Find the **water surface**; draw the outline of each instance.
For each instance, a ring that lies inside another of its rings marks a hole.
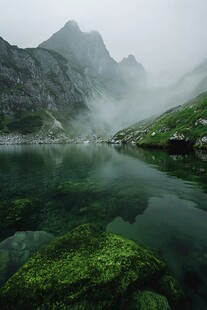
[[[145,150],[134,147],[99,145],[39,145],[35,146],[0,146],[0,207],[5,201],[29,197],[38,198],[40,202],[36,213],[27,215],[27,221],[18,227],[13,226],[1,231],[1,240],[8,238],[19,230],[43,231],[58,236],[83,223],[94,222],[100,225],[105,229],[132,239],[155,251],[165,259],[169,266],[186,290],[190,309],[207,309],[207,303],[207,188],[207,154],[199,152],[186,155],[172,154],[157,150]],[[57,189],[60,184],[67,181],[96,185],[98,190],[86,197],[81,196],[76,199],[59,195]]]

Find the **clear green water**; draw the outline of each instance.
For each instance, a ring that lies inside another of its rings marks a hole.
[[[145,150],[134,147],[99,145],[41,145],[37,146],[0,146],[0,207],[5,200],[29,197],[39,198],[40,202],[35,214],[26,214],[27,218],[21,226],[21,230],[42,230],[57,235],[61,235],[80,224],[88,222],[94,222],[100,225],[105,229],[132,239],[155,251],[165,259],[171,269],[184,287],[188,296],[189,309],[207,309],[207,154],[200,152],[187,155],[171,155],[163,151],[155,150]],[[92,186],[91,192],[75,196],[61,196],[56,189],[61,183],[69,181]],[[15,226],[2,230],[0,236],[2,240],[14,234],[20,228]],[[94,186],[98,188],[98,192],[93,190]]]

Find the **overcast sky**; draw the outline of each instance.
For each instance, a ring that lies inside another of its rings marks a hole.
[[[167,73],[176,74],[181,74],[189,70],[206,58],[207,58],[207,0],[106,0],[102,1],[94,0],[0,0],[0,35],[11,44],[17,45],[20,47],[35,47],[61,28],[68,20],[76,20],[83,31],[96,30],[100,32],[111,55],[115,60],[119,61],[125,56],[129,54],[134,54],[138,61],[142,63],[147,71],[163,74]]]

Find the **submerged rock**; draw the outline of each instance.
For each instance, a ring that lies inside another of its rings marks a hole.
[[[39,209],[40,202],[38,199],[32,198],[22,198],[18,199],[12,200],[2,202],[0,205],[0,232],[9,228],[15,228],[15,230],[20,230],[26,226],[27,226],[28,220],[32,217],[34,218],[36,213],[38,213]]]
[[[52,234],[47,233],[43,231],[25,231],[21,232],[16,232],[13,236],[9,237],[0,243],[0,286],[15,272],[38,250],[44,245],[50,242],[54,237]]]
[[[171,308],[166,297],[149,290],[144,290],[146,291],[140,291],[134,292],[131,296],[130,300],[130,304],[128,310],[170,310]]]
[[[106,309],[111,309],[114,307],[121,310],[125,297],[133,291],[155,282],[165,273],[167,269],[165,264],[151,252],[131,241],[120,236],[104,232],[98,227],[92,224],[86,224],[80,226],[63,236],[56,239],[38,252],[11,278],[0,291],[0,304],[6,309]],[[162,298],[162,303],[167,304],[166,300]],[[123,305],[126,310],[129,305]]]

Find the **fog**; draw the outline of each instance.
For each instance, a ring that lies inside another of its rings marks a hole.
[[[75,132],[83,133],[91,139],[91,137],[94,133],[104,138],[111,137],[118,131],[144,120],[155,117],[169,109],[185,102],[187,92],[178,93],[177,96],[173,88],[157,88],[153,89],[150,84],[149,89],[148,87],[140,89],[135,87],[130,89],[130,91],[126,93],[124,98],[117,101],[107,96],[88,101],[89,111],[80,112],[73,120],[72,125]]]
[[[107,97],[97,98],[88,103],[90,112],[78,115],[73,123],[75,128],[89,128],[102,134],[106,131],[111,134],[138,121],[160,113],[173,106],[178,105],[190,98],[192,85],[196,82],[191,78],[189,85],[182,85],[176,89],[174,86],[181,77],[207,58],[207,42],[206,38],[207,20],[207,0],[127,0],[106,0],[102,2],[93,0],[34,0],[9,0],[5,1],[0,0],[1,7],[0,12],[0,35],[11,44],[21,47],[35,47],[48,38],[62,27],[69,20],[76,20],[82,31],[96,30],[100,32],[111,56],[117,61],[130,54],[134,54],[138,62],[142,63],[147,73],[148,79],[146,87],[142,89],[134,87],[122,100],[116,101]]]

